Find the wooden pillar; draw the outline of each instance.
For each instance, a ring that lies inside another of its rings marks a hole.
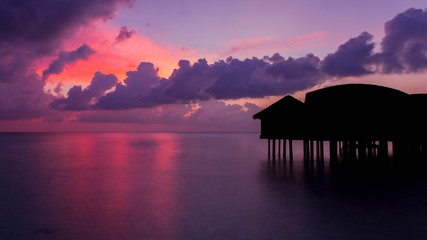
[[[273,157],[273,160],[275,160],[276,154],[276,141],[277,140],[273,139],[273,147],[272,152],[273,156],[272,154]]]
[[[324,144],[323,139],[320,143],[321,151],[321,160],[324,161]]]
[[[280,160],[281,154],[281,140],[279,137],[278,142],[278,157]]]
[[[398,140],[394,140],[393,143],[393,159],[400,160],[406,158],[409,154],[409,141],[405,139],[400,139]]]
[[[399,155],[398,141],[396,140],[395,139],[392,143],[393,161],[394,160],[398,159]]]
[[[308,153],[307,144],[307,140],[303,140],[303,144],[304,156],[304,160],[308,160]]]
[[[357,153],[356,144],[356,140],[351,140],[349,145],[350,149],[350,158],[354,160],[355,159],[357,159]]]
[[[370,140],[370,141],[367,142],[367,146],[368,156],[369,159],[372,159],[374,155],[373,153],[374,149],[374,142]]]
[[[316,142],[316,156],[317,160],[320,160],[320,143],[318,139]]]
[[[343,159],[344,159],[348,158],[349,154],[349,144],[347,140],[343,140],[342,143],[342,151]]]
[[[293,148],[292,139],[289,139],[289,156],[291,163],[293,159]]]
[[[330,155],[330,161],[332,162],[336,162],[338,159],[337,142],[338,141],[332,140],[329,141]]]
[[[314,141],[312,140],[310,140],[310,147],[309,145],[310,151],[310,160],[314,160]]]
[[[268,159],[272,158],[271,157],[271,152],[270,139],[268,139]]]
[[[366,158],[366,141],[364,140],[359,140],[358,143],[358,158],[362,160],[365,160]]]
[[[283,158],[285,162],[286,160],[286,139],[283,139]]]
[[[373,147],[374,145],[373,150],[373,155],[376,156],[377,156],[378,152],[378,145],[375,140],[374,142],[373,140]]]
[[[378,155],[379,158],[382,159],[387,159],[388,157],[388,142],[383,140],[379,142]]]

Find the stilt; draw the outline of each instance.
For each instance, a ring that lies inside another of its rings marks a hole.
[[[367,143],[368,147],[367,145],[368,157],[370,159],[372,159],[374,155],[373,153],[374,149],[374,142],[372,141],[368,141]]]
[[[308,161],[308,149],[307,144],[308,146],[307,140],[303,140],[304,157],[305,162],[307,159]]]
[[[384,159],[384,160],[388,158],[388,142],[386,141],[380,141],[379,144],[378,152],[378,156],[380,159]]]
[[[310,140],[310,147],[309,145],[310,151],[310,160],[313,161],[314,159],[314,141],[312,140]]]
[[[281,156],[281,140],[279,137],[278,142],[278,157],[280,160]]]
[[[364,140],[359,140],[358,143],[358,158],[361,160],[365,160],[366,158],[366,141]]]
[[[320,143],[318,139],[316,142],[316,158],[319,162],[320,158]]]
[[[343,159],[347,159],[349,155],[349,142],[347,140],[343,140],[342,143],[342,151]]]
[[[272,152],[273,160],[275,160],[276,152],[276,141],[277,140],[273,139],[273,147]]]
[[[324,144],[323,139],[321,142],[320,140],[320,145],[321,157],[321,161],[324,161]]]
[[[272,158],[271,157],[271,145],[270,147],[271,143],[270,145],[270,139],[268,139],[268,159]]]
[[[357,159],[356,148],[356,142],[355,140],[351,140],[350,142],[349,140],[349,158],[351,158],[353,160]]]
[[[283,139],[283,158],[285,162],[286,160],[286,139]]]
[[[329,141],[330,154],[330,158],[331,162],[336,162],[338,159],[337,142],[338,141],[332,140]]]
[[[292,145],[292,139],[289,139],[289,156],[291,163],[293,160],[293,145],[292,147],[293,143]]]

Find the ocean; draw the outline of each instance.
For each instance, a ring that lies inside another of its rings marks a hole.
[[[267,141],[259,139],[259,134],[253,133],[0,133],[0,239],[104,239],[281,239],[427,239],[427,174],[422,168],[416,171],[404,170],[386,164],[370,168],[371,164],[332,167],[326,154],[324,162],[314,161],[308,164],[303,160],[302,143],[294,142],[294,160],[278,158],[274,161],[267,156]]]

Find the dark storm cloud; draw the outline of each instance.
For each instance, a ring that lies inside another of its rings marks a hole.
[[[267,66],[266,71],[269,74],[275,77],[270,85],[271,95],[282,95],[285,93],[292,93],[301,90],[309,88],[326,80],[325,76],[320,70],[320,59],[312,54],[309,54],[304,57],[298,58],[289,58],[285,60],[279,61],[275,58],[280,58],[280,55],[275,57],[273,54],[273,64]],[[262,81],[261,77],[259,80]]]
[[[55,98],[50,94],[46,93],[44,90],[44,84],[40,77],[35,73],[29,73],[20,77],[20,82],[0,82],[0,120],[13,120],[37,118],[46,116],[48,112],[48,104]]]
[[[427,11],[425,10],[411,8],[402,13],[399,14],[385,24],[385,36],[381,43],[382,52],[378,54],[378,56],[382,64],[384,73],[418,72],[427,69]]]
[[[147,108],[159,105],[160,100],[159,97],[161,90],[156,93],[157,89],[162,87],[165,82],[165,80],[158,76],[158,69],[151,63],[141,63],[138,67],[136,71],[130,71],[126,73],[127,77],[124,81],[124,84],[120,83],[116,85],[115,91],[106,94],[105,96],[101,97],[94,107],[98,109],[120,109],[143,108]]]
[[[76,62],[79,60],[86,60],[90,57],[89,56],[95,53],[95,51],[87,45],[85,44],[84,44],[77,49],[76,50],[67,52],[68,51],[61,51],[59,54],[57,59],[56,59],[50,63],[48,69],[44,70],[43,73],[43,78],[45,78],[52,74],[61,74],[65,66]]]
[[[266,62],[257,58],[241,60],[229,58],[225,61],[218,61],[211,66],[216,77],[214,82],[209,87],[208,85],[205,91],[211,95],[211,97],[218,99],[236,99],[244,97],[263,97],[259,95],[260,91],[258,83],[259,83],[259,72],[263,70],[269,63]],[[264,78],[266,85],[263,86],[268,88],[268,80]],[[268,91],[268,89],[265,89],[261,92]]]
[[[13,46],[8,47],[0,47],[0,82],[5,82],[10,83],[26,77],[27,73],[30,69],[31,63],[34,57],[34,53],[25,49],[18,48]]]
[[[130,38],[135,34],[135,30],[133,30],[129,31],[126,26],[122,26],[120,30],[119,34],[116,38],[116,42],[120,42]]]
[[[100,19],[111,19],[119,4],[126,3],[130,4],[134,0],[58,0],[54,1],[48,0],[28,0],[24,1],[6,0],[0,0],[0,17],[0,120],[11,120],[36,118],[47,116],[49,104],[55,97],[44,90],[45,84],[42,77],[37,74],[34,62],[46,56],[52,57],[61,51],[62,40],[73,33],[79,27]],[[68,58],[60,54],[56,62],[47,70],[46,74],[60,71],[64,65],[71,63],[73,57]],[[88,54],[88,47],[82,47],[83,52]]]
[[[377,53],[373,52],[375,45],[371,42],[373,38],[371,34],[364,32],[357,37],[351,39],[339,47],[336,52],[328,55],[322,62],[322,70],[327,75],[336,77],[359,76],[375,73],[389,74],[392,73],[413,73],[425,71],[427,68],[427,10],[411,8],[399,14],[385,24],[385,35],[380,44],[382,50]]]
[[[164,104],[182,103],[186,104],[197,101],[215,99],[223,100],[228,99],[237,99],[247,97],[256,98],[274,95],[281,95],[290,93],[316,85],[325,79],[323,75],[319,70],[319,58],[311,55],[296,59],[290,58],[277,61],[281,56],[276,54],[272,63],[267,56],[263,60],[256,58],[241,60],[230,58],[225,61],[219,61],[209,65],[205,59],[200,59],[191,65],[189,61],[183,60],[179,61],[179,68],[175,70],[168,79],[158,77],[158,71],[152,63],[141,63],[136,70],[128,72],[124,84],[118,83],[115,90],[101,97],[93,107],[97,109],[119,109],[148,108]]]
[[[425,71],[427,68],[427,12],[424,10],[411,8],[393,18],[385,24],[385,35],[380,44],[382,50],[377,53],[373,52],[375,46],[372,42],[373,37],[370,33],[365,32],[341,45],[336,52],[328,55],[322,62],[322,70],[325,74],[335,77],[358,76],[375,73],[381,73],[385,74],[396,73],[413,73]]]
[[[349,76],[360,76],[373,73],[365,67],[372,63],[374,59],[372,58],[373,50],[375,46],[372,42],[373,36],[366,32],[364,32],[357,37],[356,37],[349,40],[345,43],[341,45],[335,53],[330,54],[326,56],[322,63],[322,71],[326,74],[332,76],[344,77]]]
[[[7,0],[2,0],[0,11],[0,42],[13,42],[16,44],[27,42],[45,42],[56,38],[64,33],[77,27],[88,23],[96,19],[108,19],[112,17],[119,3],[132,3],[134,0],[59,0],[55,1],[47,0],[29,0],[25,1]]]
[[[192,65],[186,60],[181,60],[178,64],[179,68],[172,73],[169,79],[165,85],[157,90],[163,90],[162,95],[163,100],[169,102],[175,102],[180,101],[184,103],[195,100],[207,100],[211,98],[210,94],[204,90],[213,83],[217,77],[214,71],[205,59],[200,59]]]
[[[108,75],[97,72],[93,78],[90,85],[84,89],[80,86],[75,86],[70,89],[67,94],[69,96],[66,98],[60,98],[56,99],[50,103],[50,107],[57,110],[75,110],[73,111],[87,110],[89,109],[93,100],[95,100],[101,96],[108,90],[115,86],[118,81],[116,77],[112,74],[108,74]]]

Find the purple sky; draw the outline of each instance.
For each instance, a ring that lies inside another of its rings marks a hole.
[[[60,0],[53,2],[45,0],[21,1],[3,0],[0,9],[0,74],[0,131],[257,131],[260,123],[251,119],[252,115],[286,94],[292,94],[303,101],[305,92],[327,86],[348,83],[370,83],[392,87],[411,93],[427,93],[427,13],[423,1],[359,1],[350,3],[341,1],[204,1]]]

